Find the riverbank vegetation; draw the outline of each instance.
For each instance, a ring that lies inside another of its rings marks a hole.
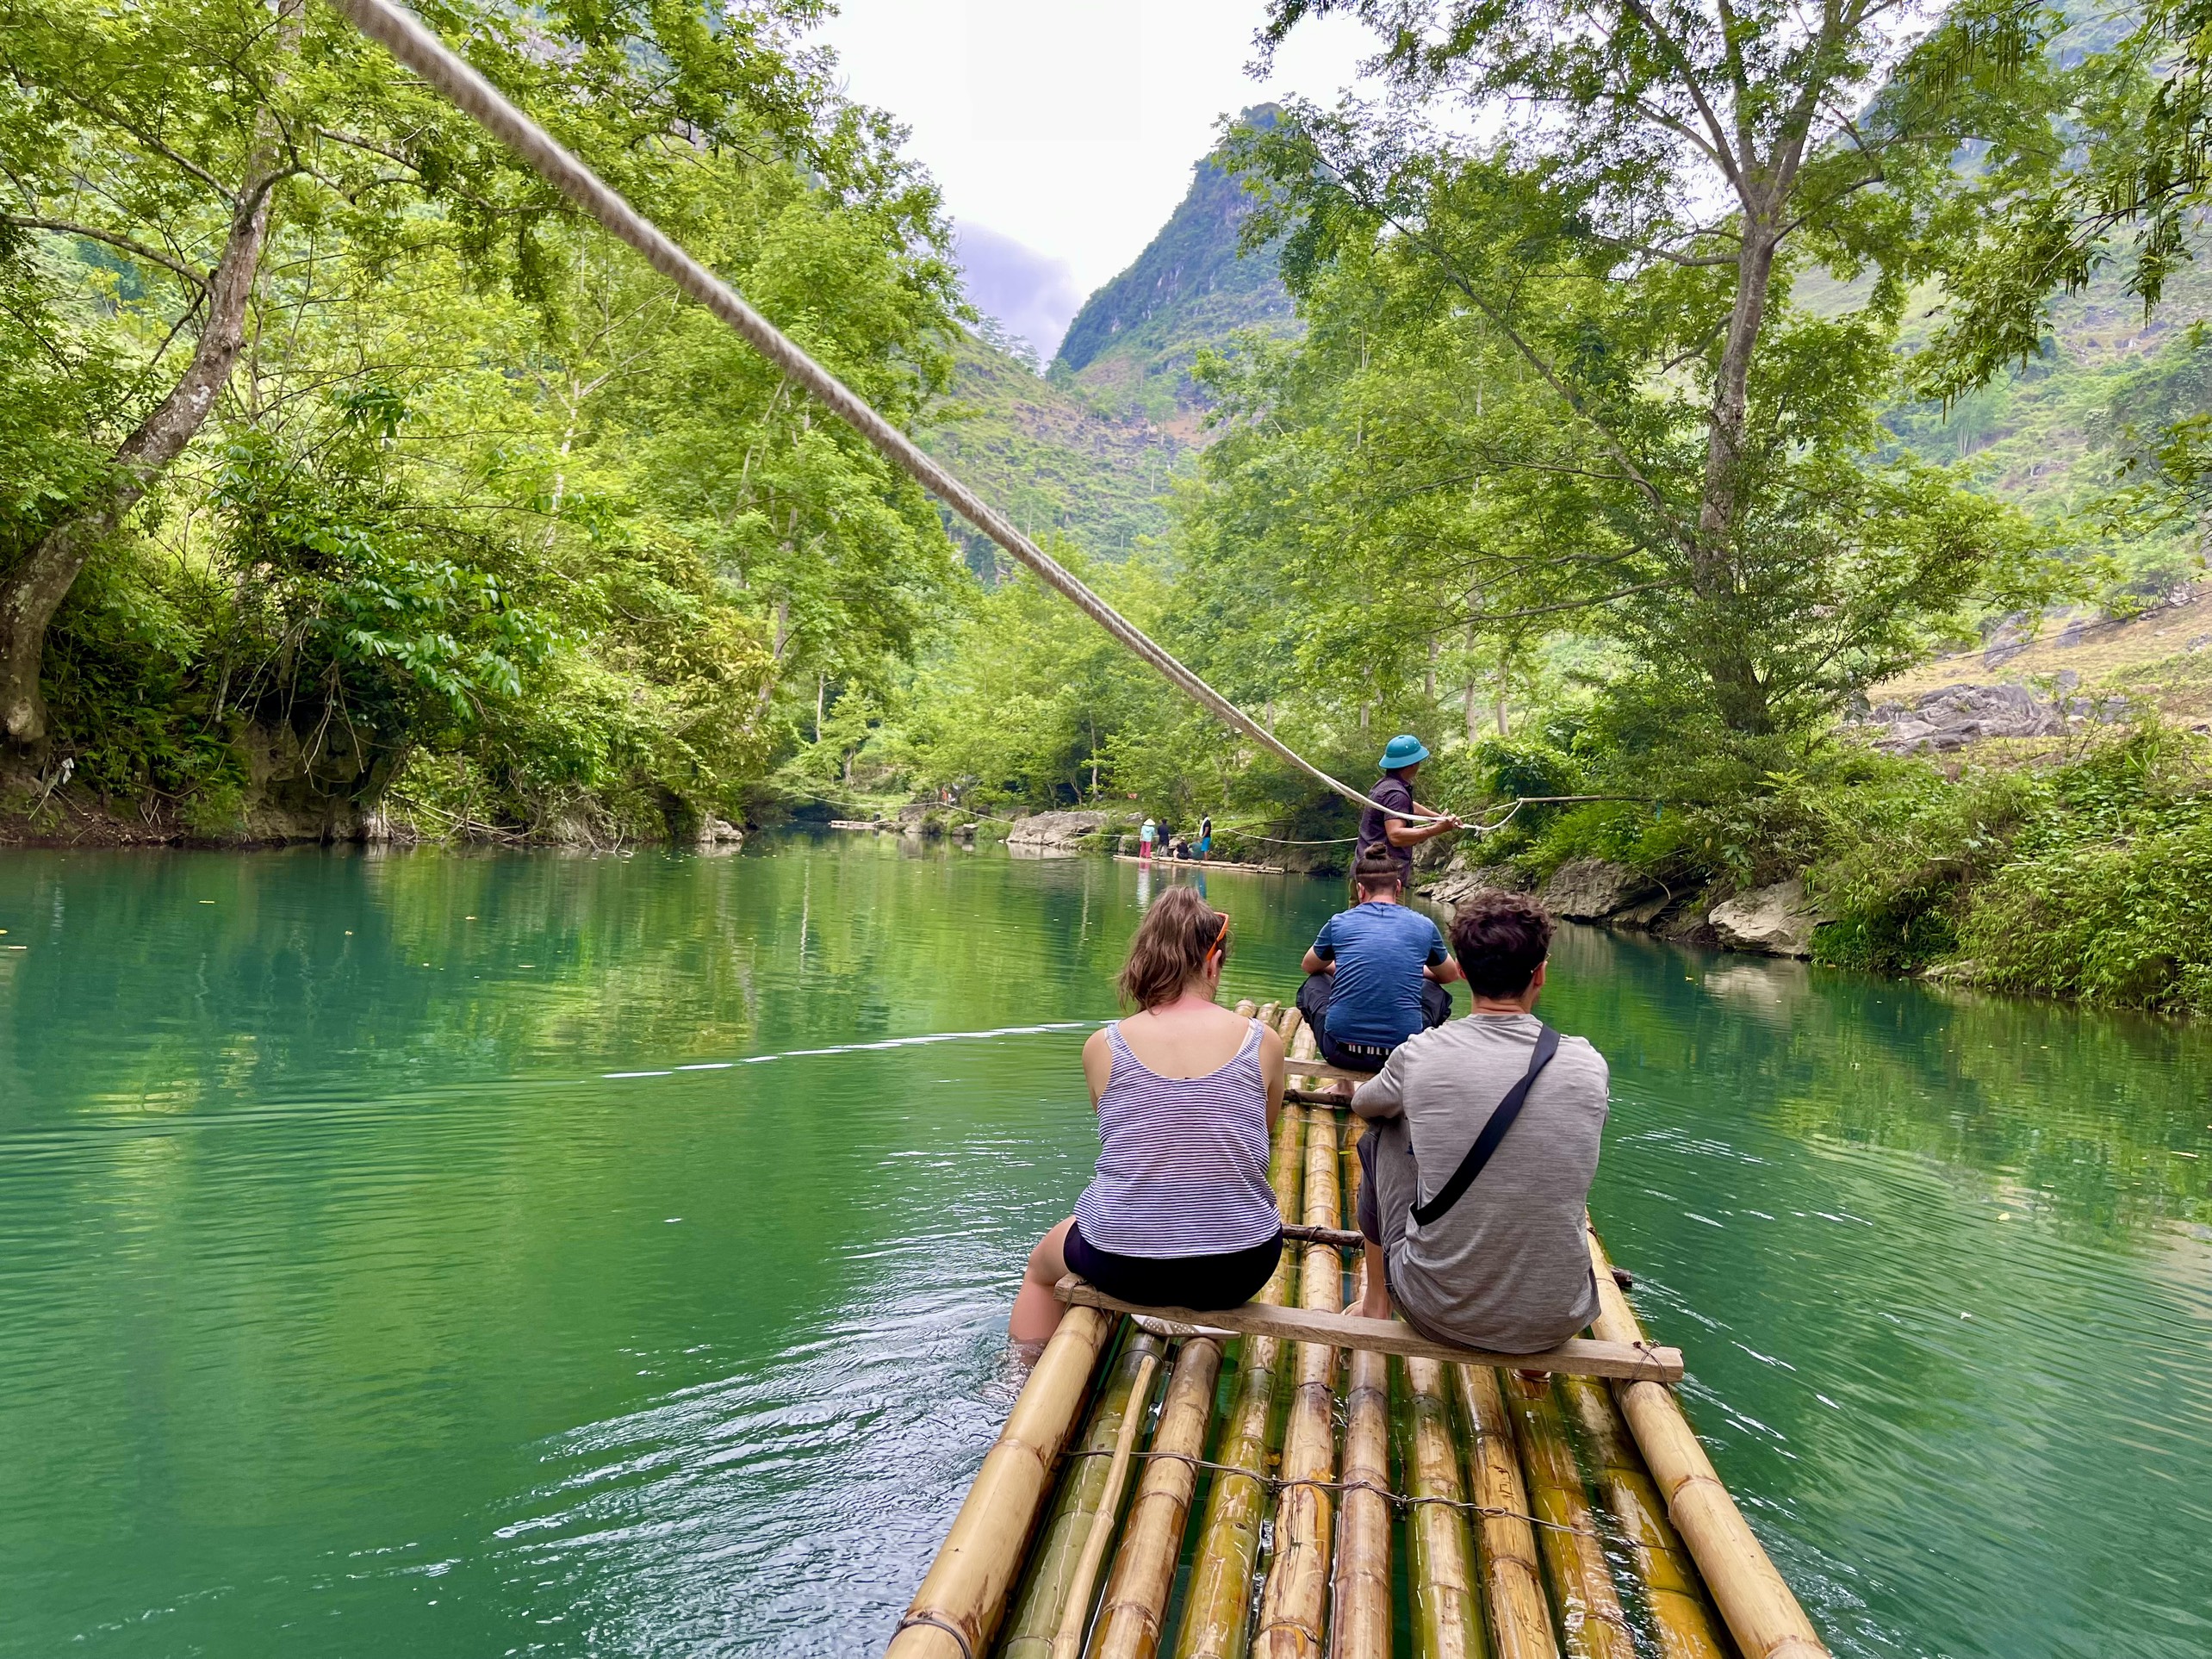
[[[1275,0],[1266,42],[1329,10],[1375,25],[1386,99],[1235,124],[1138,270],[1204,275],[1103,289],[1053,388],[1028,375],[962,307],[935,191],[886,120],[848,102],[805,36],[813,0],[771,0],[705,22],[638,3],[530,14],[448,4],[426,14],[504,86],[871,401],[1012,500],[1024,524],[1200,673],[1332,773],[1362,782],[1395,730],[1432,743],[1424,798],[1501,819],[1519,795],[1621,797],[1519,811],[1467,855],[1532,881],[1595,857],[1705,904],[1801,878],[1829,960],[2167,1008],[2206,1007],[2204,745],[2186,728],[2212,690],[2182,640],[2123,692],[2042,682],[2015,736],[1917,755],[1867,708],[1945,652],[2010,649],[2059,606],[2154,613],[2203,575],[2211,354],[2190,253],[2205,184],[2203,53],[2180,12],[2096,26],[1985,0],[1908,39],[1872,0],[1821,10],[1552,4],[1525,11],[1382,0]],[[1218,730],[932,504],[325,11],[289,0],[156,0],[123,13],[23,0],[0,34],[0,811],[45,834],[140,818],[153,837],[415,832],[596,843],[684,836],[711,820],[944,796],[986,812],[1089,804],[1225,826],[1225,850],[1314,865],[1341,857],[1349,807]],[[2134,332],[2091,375],[2066,343],[2118,326],[2083,295],[2120,282]],[[1112,357],[1120,419],[1102,421],[1087,372]]]
[[[2212,1007],[2200,873],[2210,857],[2204,744],[2149,702],[2038,687],[2024,739],[1918,755],[1855,717],[1899,673],[2069,602],[2126,615],[2203,575],[2198,448],[2206,351],[2193,328],[2174,332],[2121,373],[2065,384],[2066,404],[2101,403],[2104,487],[2060,503],[1991,490],[1948,418],[1967,400],[2054,401],[2021,366],[2048,358],[2049,314],[2100,262],[2035,262],[2034,238],[2095,216],[2051,140],[2055,122],[2086,118],[2111,139],[2157,86],[2172,19],[2123,38],[2011,8],[1960,8],[1934,34],[1895,48],[1873,8],[1834,8],[1799,33],[1780,9],[1726,29],[1696,7],[1634,9],[1618,28],[1571,3],[1525,19],[1479,8],[1281,3],[1274,39],[1312,11],[1352,10],[1378,27],[1391,103],[1302,108],[1232,136],[1232,154],[1264,197],[1244,236],[1277,250],[1304,328],[1295,339],[1252,332],[1199,363],[1215,430],[1164,551],[1111,574],[1105,585],[1204,675],[1343,777],[1364,780],[1387,734],[1411,728],[1438,749],[1423,797],[1501,817],[1516,795],[1584,793],[1633,798],[1524,811],[1466,857],[1536,882],[1576,859],[1602,858],[1706,902],[1800,877],[1823,922],[1812,948],[1829,960],[2165,1008]],[[1282,843],[1347,834],[1349,810],[1220,738],[1016,583],[889,715],[881,756],[917,779],[1032,805],[1132,796],[1183,821],[1202,810]],[[2186,259],[2166,221],[2149,213],[2111,262],[2133,270],[2137,316]],[[1507,103],[1530,112],[1484,146],[1452,136],[1453,118]],[[2105,210],[2098,235],[2126,239],[2129,213]]]
[[[565,211],[552,193],[322,7],[171,0],[118,11],[27,0],[0,30],[0,149],[11,192],[0,222],[0,707],[18,792],[48,803],[66,760],[71,798],[129,803],[158,830],[284,835],[348,827],[372,811],[507,834],[665,835],[712,814],[732,815],[826,677],[866,687],[933,627],[961,572],[932,504],[838,423],[820,417],[725,332]],[[958,301],[935,189],[897,153],[885,121],[845,102],[798,35],[816,9],[799,0],[704,19],[639,3],[546,11],[434,6],[427,15],[488,73],[881,408],[910,420],[942,382]]]

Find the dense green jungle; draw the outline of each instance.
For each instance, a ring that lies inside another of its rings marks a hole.
[[[1477,6],[1457,0],[1275,0],[1253,14],[1263,55],[1321,12],[1373,25],[1372,99],[1263,106],[1231,119],[1156,241],[1084,307],[1041,366],[966,301],[929,163],[808,39],[819,0],[767,0],[711,14],[627,0],[519,10],[462,1],[419,8],[492,78],[786,331],[1227,694],[1335,775],[1364,784],[1384,738],[1411,730],[1434,749],[1421,798],[1492,829],[1434,848],[1457,877],[1540,886],[1569,867],[1612,871],[1643,925],[1712,942],[1714,905],[1780,894],[1822,960],[2182,1012],[2212,1010],[2212,596],[2204,573],[2212,378],[2201,237],[2211,52],[2195,10],[2162,3],[2116,19],[1967,0],[1910,32],[1890,8]],[[1352,811],[1184,703],[325,9],[293,0],[0,1],[0,826],[9,839],[61,842],[461,840],[614,847],[929,808],[932,830],[1084,807],[1103,846],[1140,816],[1218,819],[1227,854],[1327,867]]]

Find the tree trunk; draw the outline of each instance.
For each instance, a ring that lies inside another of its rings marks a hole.
[[[18,749],[35,746],[47,736],[47,714],[40,684],[46,630],[90,556],[114,533],[124,517],[201,430],[245,345],[246,314],[267,233],[271,190],[281,172],[275,121],[264,110],[244,166],[241,190],[222,252],[212,272],[206,300],[208,312],[191,359],[177,385],[119,447],[112,470],[100,491],[48,531],[0,584],[0,736]],[[279,50],[288,56],[297,48],[302,0],[280,0]]]
[[[1749,381],[1763,321],[1779,241],[1766,211],[1747,210],[1736,294],[1714,388],[1693,574],[1693,590],[1706,607],[1724,606],[1735,595],[1737,563],[1732,548],[1743,483],[1742,474]],[[1724,723],[1737,732],[1763,733],[1771,728],[1771,711],[1751,654],[1751,644],[1725,617],[1708,617],[1704,667]]]

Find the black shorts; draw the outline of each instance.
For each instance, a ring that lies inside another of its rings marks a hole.
[[[1133,1257],[1101,1250],[1084,1238],[1078,1225],[1072,1223],[1065,1237],[1063,1254],[1069,1269],[1103,1292],[1120,1300],[1148,1307],[1181,1307],[1200,1311],[1222,1310],[1243,1305],[1263,1288],[1276,1269],[1283,1246],[1280,1233],[1256,1246],[1225,1253],[1170,1258]]]

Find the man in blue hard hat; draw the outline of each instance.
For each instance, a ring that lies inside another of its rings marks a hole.
[[[1359,827],[1356,861],[1387,859],[1399,866],[1402,883],[1410,889],[1414,847],[1463,826],[1457,817],[1432,812],[1417,803],[1413,792],[1420,765],[1430,754],[1417,736],[1403,733],[1390,740],[1378,764],[1384,775],[1370,792],[1370,798],[1379,805],[1364,809]],[[1429,817],[1435,821],[1416,825],[1415,817]]]

